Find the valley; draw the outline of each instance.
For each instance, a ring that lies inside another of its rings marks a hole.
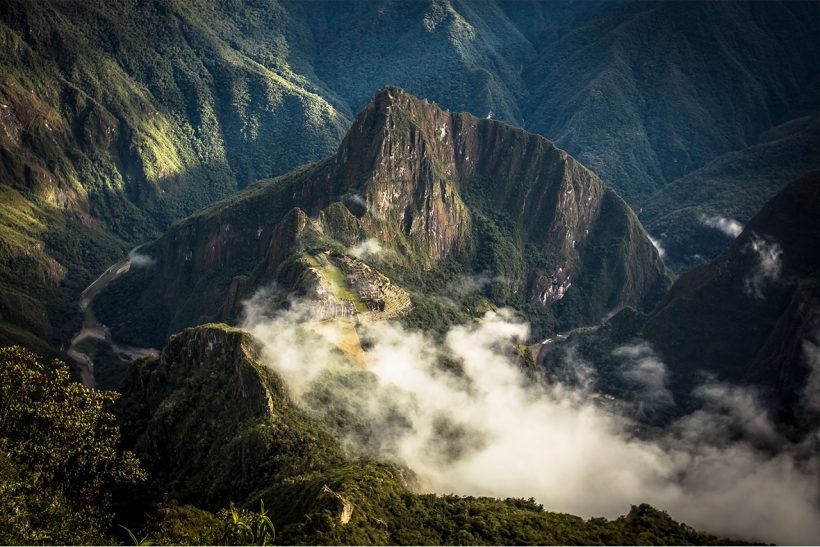
[[[93,311],[93,303],[96,296],[110,283],[125,273],[130,269],[132,260],[131,255],[136,253],[138,248],[134,248],[127,258],[110,266],[106,271],[82,292],[79,303],[79,308],[83,316],[82,329],[72,336],[69,347],[66,351],[66,355],[79,367],[82,383],[87,387],[91,388],[98,387],[94,377],[94,363],[92,357],[80,350],[82,343],[92,339],[108,345],[111,349],[122,361],[131,360],[141,357],[158,354],[158,350],[151,348],[140,348],[119,344],[112,339],[109,329],[104,325],[98,322]]]
[[[134,0],[127,2],[10,0],[0,3],[0,509],[0,545],[59,544],[288,545],[817,544],[820,540],[820,89],[820,2],[770,2],[434,0]]]
[[[386,84],[399,85],[446,108],[509,122],[552,139],[619,192],[647,223],[654,238],[670,248],[670,265],[676,273],[716,256],[730,241],[700,224],[699,214],[746,220],[785,182],[818,164],[811,133],[799,129],[818,110],[817,16],[813,2],[724,3],[717,6],[697,5],[690,11],[663,3],[595,3],[577,10],[570,3],[424,2],[382,7],[341,2],[276,2],[268,9],[242,2],[235,11],[198,1],[176,0],[159,7],[143,0],[127,7],[79,3],[45,4],[16,0],[3,8],[2,106],[2,183],[19,195],[4,193],[2,203],[10,212],[23,201],[49,229],[47,233],[7,217],[2,221],[4,262],[26,270],[26,275],[5,279],[2,307],[12,319],[0,328],[4,341],[20,340],[57,354],[75,331],[62,326],[80,291],[128,248],[151,241],[175,221],[256,181],[285,173],[297,165],[326,157],[335,150],[354,117],[376,90]],[[668,198],[677,180],[706,190],[695,207],[678,208]],[[686,182],[686,177],[711,161],[745,151],[726,172]],[[710,181],[737,184],[738,206]],[[55,263],[65,269],[65,279],[54,282]],[[22,298],[30,310],[18,317],[14,311]],[[742,184],[752,176],[761,182],[753,191]],[[658,37],[659,44],[641,44],[640,36]],[[743,164],[753,171],[730,180]],[[761,50],[756,44],[764,35],[771,46]],[[92,253],[104,258],[91,266],[87,257]],[[680,19],[681,32],[664,25]],[[153,40],[150,29],[161,29],[161,37]]]

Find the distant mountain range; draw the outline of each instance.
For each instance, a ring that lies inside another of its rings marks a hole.
[[[791,146],[771,132],[776,125],[800,140],[799,120],[817,113],[820,35],[816,3],[549,2],[428,2],[235,2],[215,5],[208,2],[5,2],[0,9],[2,40],[0,95],[1,262],[0,339],[55,352],[78,326],[73,307],[82,289],[128,248],[156,237],[174,221],[247,185],[332,154],[357,113],[379,87],[393,83],[446,108],[507,121],[551,139],[618,191],[639,214],[644,206],[652,235],[666,242],[676,271],[714,256],[730,241],[712,232],[707,246],[692,216],[668,208],[672,187],[705,186],[686,177],[712,161],[729,166],[731,154],[765,155],[771,176],[745,190],[742,210],[724,205],[732,200],[710,191],[699,212],[745,221],[800,166],[817,167],[817,149]]]
[[[699,532],[646,504],[620,508],[624,500],[662,505],[698,527],[739,538],[813,539],[817,534],[817,427],[820,409],[820,2],[766,2],[459,0],[132,0],[127,2],[6,0],[0,4],[0,341],[2,347],[0,431],[0,510],[12,516],[0,526],[0,543],[115,542],[115,534],[171,544],[261,543],[348,544],[725,544],[733,540]],[[53,356],[72,359],[85,390]]]
[[[649,197],[641,208],[641,220],[657,238],[665,251],[664,260],[671,267],[681,273],[718,256],[762,206],[764,198],[775,194],[789,182],[820,166],[820,117],[813,115],[790,121],[763,134],[757,144],[718,157],[699,169],[670,183]]]

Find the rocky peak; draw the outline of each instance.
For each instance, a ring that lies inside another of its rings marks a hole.
[[[512,218],[546,251],[572,255],[589,234],[589,228],[599,212],[604,186],[597,177],[547,140],[498,121],[479,119],[463,113],[450,113],[427,101],[419,99],[398,88],[386,87],[378,92],[360,114],[340,146],[330,179],[340,183],[338,190],[359,196],[378,227],[379,222],[397,225],[419,245],[421,252],[433,262],[455,253],[462,256],[475,250],[463,240],[471,228],[472,218],[463,200],[466,194],[477,194]],[[558,275],[568,276],[573,265],[568,264]]]
[[[171,315],[169,332],[205,319],[234,320],[241,301],[260,287],[276,282],[295,290],[294,281],[305,277],[293,268],[303,267],[316,252],[332,249],[340,253],[364,241],[374,240],[405,268],[419,275],[445,260],[456,260],[467,272],[487,274],[504,282],[491,298],[508,299],[514,295],[546,309],[576,293],[567,306],[580,321],[594,321],[620,306],[647,306],[667,284],[664,268],[640,223],[626,204],[591,172],[546,139],[498,121],[449,112],[392,86],[380,90],[361,112],[334,156],[275,180],[265,181],[178,224],[155,245],[159,274],[151,287],[165,294],[160,303]],[[197,296],[225,294],[220,302]]]

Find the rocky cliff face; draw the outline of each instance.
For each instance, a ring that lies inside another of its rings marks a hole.
[[[386,88],[376,95],[359,116],[341,146],[336,158],[332,177],[342,185],[336,189],[360,193],[365,201],[369,231],[387,235],[399,226],[429,263],[451,255],[468,256],[476,251],[469,242],[473,219],[461,196],[480,195],[493,207],[505,213],[523,230],[526,238],[538,244],[542,250],[567,254],[586,239],[591,224],[599,213],[604,186],[594,175],[548,141],[499,122],[478,119],[466,114],[450,113],[395,88]]]
[[[512,299],[551,313],[563,313],[579,322],[595,321],[615,307],[645,305],[665,288],[666,278],[660,258],[631,210],[592,173],[547,140],[499,122],[444,111],[397,88],[384,88],[363,109],[333,157],[274,180],[262,182],[181,222],[144,251],[158,260],[155,268],[120,283],[141,287],[131,303],[135,308],[162,306],[168,319],[158,337],[208,318],[235,319],[238,301],[274,281],[290,289],[304,288],[304,274],[319,253],[353,256],[355,246],[367,243],[379,251],[360,258],[407,286],[407,271],[419,278],[447,263],[457,264],[463,273],[490,275],[497,286],[487,297],[501,305]],[[334,281],[347,293],[351,288],[347,274]],[[555,304],[571,293],[575,293],[563,312]],[[611,270],[617,276],[600,285],[592,280],[607,278]],[[109,299],[109,307],[125,304]]]

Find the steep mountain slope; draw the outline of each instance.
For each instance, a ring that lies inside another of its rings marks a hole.
[[[235,18],[246,17],[247,39],[253,38],[253,25],[273,26],[280,16],[274,8],[253,13],[268,19],[255,22],[248,12],[212,12],[186,2],[158,5],[142,1],[130,6],[11,2],[4,4],[2,15],[5,44],[3,60],[4,183],[23,188],[55,205],[91,212],[121,238],[133,241],[164,227],[175,218],[262,177],[279,174],[304,161],[325,155],[338,142],[347,119],[288,72],[280,59],[264,65],[220,38],[221,27],[235,23]],[[278,147],[295,129],[307,133],[290,147]],[[212,26],[204,23],[210,15],[216,20]],[[282,40],[274,34],[268,41]]]
[[[0,5],[0,184],[15,191],[2,193],[2,261],[17,265],[3,283],[4,309],[14,309],[23,298],[36,313],[4,313],[5,338],[56,350],[71,332],[70,303],[103,267],[121,257],[124,249],[156,236],[172,222],[256,180],[284,173],[301,163],[322,158],[334,150],[354,115],[381,85],[398,84],[449,109],[488,115],[539,132],[580,158],[639,209],[650,191],[724,153],[758,142],[758,135],[773,125],[818,110],[818,7],[811,3],[662,3],[454,1],[390,2],[207,2],[203,1],[71,2],[51,3],[17,0]],[[38,222],[69,227],[39,232],[9,220],[16,206],[38,211]],[[688,231],[692,221],[670,219],[668,232]],[[58,282],[43,273],[45,264],[65,271]]]
[[[666,252],[663,260],[677,271],[684,271],[717,257],[738,234],[739,229],[761,208],[763,204],[787,183],[805,173],[820,168],[820,116],[814,115],[788,122],[765,133],[761,142],[747,148],[721,156],[694,172],[672,182],[651,196],[641,209],[640,218],[650,232],[660,240]]]
[[[711,263],[687,273],[677,281],[644,329],[647,336],[664,355],[674,356],[669,364],[673,373],[680,377],[686,375],[691,382],[693,372],[699,369],[714,371],[727,380],[736,381],[758,378],[781,392],[795,393],[807,371],[795,367],[793,356],[782,354],[775,364],[764,348],[782,343],[801,345],[800,338],[789,338],[783,328],[796,321],[809,320],[816,295],[813,291],[820,268],[820,172],[815,171],[791,183],[767,203],[724,254]],[[774,367],[761,371],[760,360],[763,356]]]
[[[688,404],[692,388],[708,379],[760,386],[771,399],[784,420],[802,425],[816,423],[816,385],[806,381],[816,366],[812,348],[816,346],[820,318],[818,314],[820,271],[820,172],[814,171],[792,182],[767,203],[726,251],[716,259],[681,276],[655,311],[646,317],[627,309],[595,332],[569,336],[564,347],[576,345],[579,352],[603,370],[604,384],[611,383],[620,394],[629,397],[612,351],[620,345],[648,341],[666,365],[669,385],[681,403]],[[543,352],[543,364],[549,368],[560,367],[560,351]]]
[[[586,520],[570,515],[546,512],[534,501],[413,494],[412,489],[413,471],[365,459],[347,457],[327,427],[295,404],[279,376],[259,361],[254,340],[246,333],[220,325],[205,325],[176,334],[159,356],[135,362],[123,386],[119,417],[125,445],[134,448],[149,473],[150,485],[138,496],[131,495],[130,513],[137,514],[155,500],[169,498],[214,511],[233,501],[253,507],[262,499],[275,522],[278,542],[287,544],[447,544],[462,542],[481,544],[648,543],[714,544],[727,542],[676,523],[669,516],[646,505],[634,507],[628,516],[611,521],[601,518]],[[202,523],[202,511],[179,511],[177,530],[186,529],[185,514]],[[143,533],[156,534],[150,519]],[[185,543],[185,537],[175,536],[175,543]]]
[[[210,318],[235,320],[242,300],[275,282],[285,289],[307,291],[311,296],[345,307],[351,316],[375,307],[384,312],[391,299],[363,297],[366,288],[355,288],[359,277],[367,287],[397,284],[393,296],[410,290],[414,309],[424,311],[424,300],[437,295],[459,300],[452,288],[465,275],[481,275],[487,281],[480,294],[495,305],[512,304],[529,315],[544,332],[553,330],[556,320],[565,325],[596,321],[609,311],[625,305],[640,307],[651,305],[661,296],[669,281],[656,251],[629,207],[596,176],[544,139],[496,121],[478,119],[466,114],[452,114],[394,87],[381,90],[360,114],[334,157],[274,180],[262,182],[173,226],[162,238],[140,250],[158,261],[154,267],[137,269],[118,279],[101,297],[97,313],[116,333],[140,345],[161,343],[169,333]],[[375,246],[379,252],[361,254],[356,245]]]
[[[314,89],[273,61],[264,65],[222,39],[206,17],[227,25],[248,13],[235,14],[227,5],[218,14],[187,2],[115,4],[75,2],[50,3],[5,1],[0,9],[0,183],[2,187],[2,261],[15,266],[4,270],[2,308],[11,310],[24,300],[23,313],[36,318],[4,313],[4,338],[54,349],[64,341],[71,328],[63,329],[71,300],[75,302],[81,289],[123,252],[123,248],[155,236],[173,220],[230,193],[261,176],[279,174],[300,163],[328,154],[340,139],[348,118],[314,93]],[[268,18],[259,22],[274,43],[277,11],[260,10]],[[16,210],[35,211],[32,222],[16,216]],[[290,137],[296,132],[305,137],[297,142]],[[243,18],[246,29],[252,20]]]
[[[525,117],[525,127],[553,139],[616,188],[636,209],[644,197],[664,184],[699,167],[716,156],[754,144],[761,132],[790,118],[806,114],[798,111],[807,107],[803,94],[815,83],[820,69],[820,18],[817,3],[764,2],[641,2],[633,3],[604,3],[539,48],[539,58],[529,65],[524,75],[533,103]],[[815,93],[813,107],[818,107]]]
[[[0,345],[23,344],[39,352],[51,354],[75,332],[81,321],[77,313],[77,301],[82,290],[102,271],[124,252],[125,246],[120,240],[108,234],[79,213],[54,207],[38,199],[27,198],[24,194],[8,187],[0,186],[0,287]]]
[[[387,84],[399,86],[418,96],[428,97],[450,110],[467,111],[482,116],[488,115],[520,126],[527,94],[521,75],[521,67],[536,54],[534,48],[502,11],[502,3],[491,0],[466,1],[430,0],[411,2],[389,2],[323,1],[306,3],[297,1],[285,2],[289,11],[306,22],[315,53],[311,63],[316,76],[356,110],[365,106],[375,90]]]

